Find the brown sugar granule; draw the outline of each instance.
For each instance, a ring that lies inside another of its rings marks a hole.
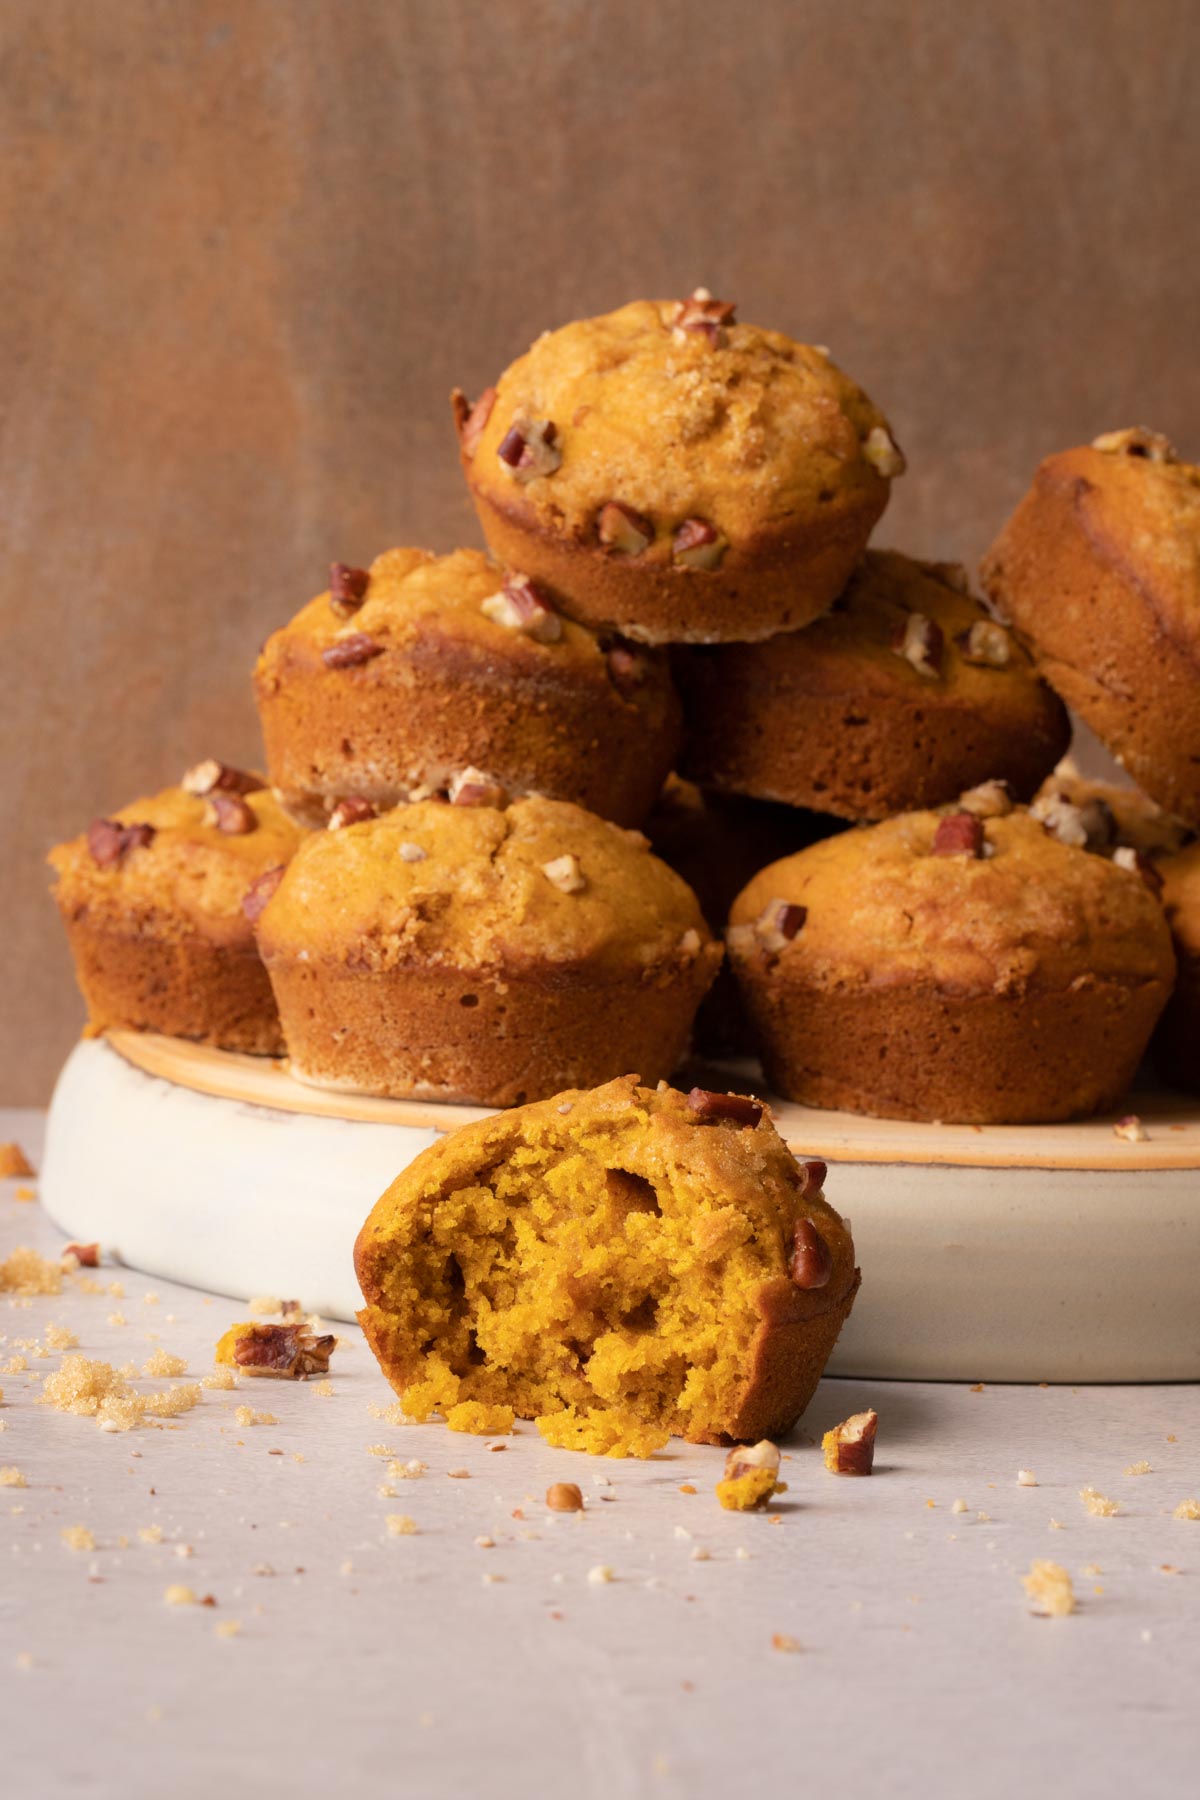
[[[239,1426],[245,1428],[264,1425],[273,1425],[278,1423],[276,1416],[268,1412],[256,1410],[247,1405],[241,1405],[236,1408],[234,1414],[235,1420]]]
[[[1093,1487],[1089,1486],[1080,1490],[1079,1496],[1087,1512],[1094,1516],[1114,1516],[1120,1511],[1119,1503],[1100,1493]]]
[[[25,1296],[56,1295],[61,1292],[63,1271],[59,1263],[45,1258],[30,1246],[19,1246],[13,1250],[7,1258],[0,1262],[0,1292],[10,1292]]]
[[[8,1466],[0,1466],[0,1487],[24,1488],[28,1485],[24,1474],[18,1467],[10,1465]]]
[[[1195,1498],[1189,1498],[1180,1502],[1175,1508],[1172,1514],[1173,1519],[1183,1521],[1200,1521],[1200,1501]]]
[[[1045,1559],[1037,1559],[1032,1563],[1029,1573],[1021,1578],[1033,1610],[1042,1616],[1059,1617],[1068,1615],[1075,1610],[1075,1599],[1070,1575],[1063,1566]]]
[[[1152,1472],[1152,1465],[1146,1460],[1141,1460],[1128,1466],[1124,1471],[1126,1476],[1141,1476]]]
[[[187,1365],[186,1359],[169,1353],[161,1348],[157,1348],[143,1366],[142,1373],[146,1376],[177,1376],[186,1372]]]
[[[418,1528],[415,1519],[406,1514],[393,1513],[385,1515],[385,1525],[389,1534],[399,1536],[417,1534]]]
[[[235,1389],[237,1385],[236,1378],[232,1369],[224,1368],[219,1368],[201,1379],[200,1385],[205,1389],[226,1391]]]
[[[46,1328],[44,1334],[45,1342],[49,1349],[57,1351],[64,1351],[76,1348],[79,1342],[77,1334],[68,1328],[52,1322]]]
[[[82,1523],[62,1528],[59,1535],[66,1547],[75,1552],[88,1552],[95,1549],[95,1540],[92,1531]]]
[[[0,1143],[0,1179],[34,1177],[36,1172],[20,1145],[12,1141]]]

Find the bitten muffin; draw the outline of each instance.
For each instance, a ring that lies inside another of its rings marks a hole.
[[[377,809],[448,786],[463,769],[476,769],[512,795],[536,792],[576,802],[621,824],[639,825],[652,804],[679,743],[679,707],[663,657],[596,634],[562,618],[539,587],[470,549],[439,557],[418,549],[397,549],[380,556],[368,571],[333,565],[330,588],[266,641],[254,675],[271,782],[292,815],[316,826],[343,797],[365,798]]]
[[[1038,469],[1031,490],[994,543],[983,564],[983,582],[995,606],[1029,642],[1043,675],[1099,736],[1142,788],[1163,807],[1200,827],[1200,468],[1181,461],[1165,437],[1136,428],[1107,434],[1091,444],[1049,457]]]
[[[781,1094],[808,1104],[888,1117],[980,1123],[1052,1122],[1115,1104],[1131,1080],[1172,987],[1175,960],[1162,908],[1140,873],[1058,840],[1024,810],[1012,810],[995,784],[948,813],[916,812],[830,839],[760,872],[736,900],[727,939],[731,961],[757,1034],[767,1077]]]
[[[253,917],[306,834],[285,813],[261,779],[209,760],[187,773],[183,783],[93,822],[87,833],[54,849],[48,858],[56,876],[54,894],[65,924],[79,985],[87,1004],[89,1034],[116,1027],[153,1031],[247,1053],[280,1055],[284,1048],[274,997],[255,944]]]
[[[1037,677],[1027,652],[968,595],[965,573],[951,565],[922,563],[895,553],[869,551],[832,611],[807,628],[758,643],[680,649],[674,662],[688,720],[683,772],[705,786],[810,808],[850,820],[873,820],[950,801],[966,786],[994,777],[1004,778],[1017,798],[1028,799],[1069,743],[1070,727],[1063,704]]]
[[[790,1429],[812,1395],[860,1283],[850,1231],[820,1193],[824,1164],[797,1164],[756,1102],[740,1096],[649,1090],[630,1076],[589,1091],[573,1091],[463,1128],[420,1154],[379,1200],[358,1237],[354,1262],[366,1304],[359,1321],[406,1413],[418,1418],[476,1405],[534,1418],[550,1443],[612,1454],[646,1454],[672,1434],[707,1444],[778,1436]]]
[[[686,301],[637,301],[612,313],[543,334],[471,407],[459,391],[454,397],[462,462],[487,541],[497,557],[550,585],[572,617],[650,642],[752,640],[807,624],[837,597],[905,465],[882,414],[824,351],[734,320],[734,307],[699,290]]]
[[[1178,976],[1175,991],[1163,1015],[1154,1043],[1155,1061],[1164,1078],[1173,1085],[1200,1094],[1200,842],[1195,842],[1175,855],[1163,859],[1158,865],[1163,881],[1163,902],[1177,954]]]
[[[294,1075],[317,1086],[505,1106],[635,1070],[651,1081],[669,1074],[685,1045],[693,1016],[722,959],[689,888],[647,849],[645,839],[566,803],[532,796],[508,807],[424,802],[308,839],[259,922],[259,944],[276,993]]]

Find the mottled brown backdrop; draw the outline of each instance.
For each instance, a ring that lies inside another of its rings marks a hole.
[[[1200,6],[1186,0],[303,0],[0,0],[0,87],[5,249],[0,314],[2,736],[4,981],[0,991],[0,1100],[41,1100],[82,1018],[40,865],[45,848],[101,811],[165,783],[199,755],[256,758],[247,671],[260,639],[318,587],[331,556],[361,564],[390,543],[475,541],[450,439],[448,389],[479,387],[543,327],[644,294],[673,295],[701,282],[739,302],[743,316],[828,345],[889,412],[911,459],[881,537],[935,555],[976,558],[1042,453],[1113,426],[1146,421],[1200,452],[1200,364],[1197,353]]]

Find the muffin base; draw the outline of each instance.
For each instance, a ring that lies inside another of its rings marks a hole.
[[[523,508],[502,509],[471,481],[469,460],[463,463],[483,532],[493,556],[552,588],[563,613],[595,629],[612,629],[645,644],[756,641],[805,626],[826,611],[845,586],[887,501],[888,488],[831,505],[824,516],[745,547],[729,547],[719,568],[710,571],[682,568],[651,550],[637,557],[621,555],[594,543],[548,532]]]
[[[769,1083],[784,1097],[812,1106],[883,1117],[978,1124],[1055,1123],[1114,1106],[1129,1087],[1168,995],[1166,983],[1092,980],[1080,987],[1019,994],[956,993],[910,987],[837,987],[796,981],[764,964],[734,964]]]
[[[636,1072],[647,1085],[666,1078],[684,1053],[694,1013],[718,966],[718,945],[709,945],[686,970],[655,985],[599,979],[569,968],[533,974],[403,966],[380,972],[273,958],[269,968],[295,1078],[310,1085],[396,1098],[419,1098],[507,1107]]]
[[[118,1027],[188,1039],[231,1051],[270,1056],[282,1055],[285,1044],[268,975],[254,948],[221,946],[196,935],[175,939],[110,930],[85,918],[63,917],[78,983],[88,1009],[90,1033]]]

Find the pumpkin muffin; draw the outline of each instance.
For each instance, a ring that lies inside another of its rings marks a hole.
[[[648,850],[645,839],[565,802],[530,796],[507,807],[425,801],[307,840],[259,922],[259,944],[276,993],[294,1075],[316,1085],[371,1093],[506,1106],[636,1069],[650,1080],[668,1075],[685,1046],[693,1016],[722,959],[689,888]]]
[[[1043,461],[1032,487],[987,554],[982,580],[996,608],[1028,642],[1043,675],[1111,750],[1141,788],[1166,809],[1200,827],[1200,468],[1181,461],[1167,439],[1143,429],[1117,431]]]
[[[111,1028],[150,1030],[237,1051],[276,1055],[284,1048],[274,996],[255,945],[253,917],[306,834],[284,812],[261,778],[208,760],[186,774],[183,783],[92,823],[86,834],[55,848],[48,857],[56,876],[54,894],[65,924],[79,984],[88,1008],[90,1035]]]
[[[735,320],[733,306],[698,291],[685,301],[637,301],[611,313],[545,333],[471,406],[457,390],[454,399],[462,462],[487,541],[497,557],[549,585],[573,618],[650,642],[752,640],[804,625],[827,607],[844,586],[904,464],[883,416],[823,350]]]
[[[965,787],[995,776],[1006,780],[1016,797],[1027,800],[1067,747],[1071,731],[1063,704],[1037,677],[1027,652],[969,596],[965,573],[951,565],[922,563],[897,553],[869,551],[832,611],[806,628],[757,643],[679,649],[674,662],[688,720],[683,772],[705,786],[823,811],[848,820],[872,820],[948,802]]]
[[[358,1237],[354,1262],[366,1304],[359,1321],[405,1412],[419,1419],[478,1406],[534,1419],[551,1444],[613,1455],[648,1454],[672,1435],[707,1444],[782,1436],[808,1404],[860,1283],[849,1228],[821,1195],[824,1164],[795,1162],[759,1104],[742,1096],[649,1089],[629,1075],[591,1091],[574,1091],[466,1126],[422,1153],[380,1198]]]
[[[679,707],[664,658],[567,622],[533,581],[500,568],[479,551],[463,550],[441,557],[419,549],[394,549],[376,559],[369,571],[333,565],[330,588],[267,641],[254,672],[270,780],[292,815],[318,826],[340,798],[361,797],[378,809],[446,787],[459,771],[475,767],[511,795],[538,792],[577,803],[625,825],[643,821],[669,768],[679,741]]]
[[[1087,1114],[1115,1103],[1129,1084],[1172,987],[1175,961],[1162,907],[1139,872],[1061,841],[991,785],[962,799],[959,811],[911,813],[825,841],[760,872],[736,900],[727,937],[730,959],[755,1029],[768,1078],[779,1093],[806,1104],[890,1117],[981,1123],[1050,1122]]]
[[[1163,901],[1178,960],[1178,977],[1175,991],[1163,1015],[1154,1043],[1155,1061],[1165,1080],[1192,1093],[1200,1093],[1200,842],[1196,842],[1174,855],[1163,859],[1158,865],[1163,881]]]

